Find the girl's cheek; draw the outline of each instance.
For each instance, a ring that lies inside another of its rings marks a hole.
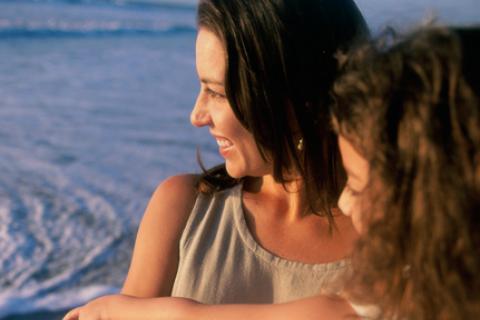
[[[360,197],[352,195],[348,190],[344,189],[338,201],[338,207],[342,212],[345,215],[350,217],[355,228],[357,232],[362,233],[363,227],[361,212],[361,201]]]
[[[354,199],[351,198],[345,188],[344,189],[341,194],[338,201],[338,207],[342,212],[344,215],[351,216],[352,212]]]

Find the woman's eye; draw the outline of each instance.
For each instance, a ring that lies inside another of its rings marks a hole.
[[[206,88],[205,91],[207,94],[209,96],[215,99],[223,99],[227,97],[225,95],[215,91],[209,88]]]

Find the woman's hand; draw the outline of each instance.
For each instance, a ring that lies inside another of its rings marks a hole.
[[[194,307],[200,304],[190,299],[171,297],[145,298],[138,298],[120,294],[101,297],[94,300],[83,306],[74,309],[67,313],[63,320],[136,320],[140,319],[151,320],[182,320],[197,319],[194,317],[190,317],[193,313]]]
[[[109,309],[112,304],[114,300],[118,300],[128,298],[124,296],[116,295],[112,295],[110,296],[106,296],[95,299],[83,306],[75,308],[70,311],[64,316],[63,320],[110,320]]]

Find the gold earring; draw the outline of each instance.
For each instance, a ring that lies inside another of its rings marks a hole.
[[[297,150],[302,151],[304,147],[303,142],[303,138],[300,138],[298,141],[297,146]]]

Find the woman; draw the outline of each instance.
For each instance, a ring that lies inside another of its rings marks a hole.
[[[339,144],[348,180],[339,202],[340,209],[350,216],[362,233],[353,258],[354,278],[352,297],[364,304],[376,304],[380,310],[377,319],[477,319],[480,312],[480,232],[480,95],[479,58],[480,28],[446,30],[441,28],[431,28],[416,32],[391,48],[373,47],[355,54],[342,78],[335,84],[336,104],[333,113],[335,126],[339,134]]]
[[[199,309],[210,319],[223,316],[229,319],[252,317],[261,319],[272,318],[312,317],[328,299],[319,297],[291,303],[298,299],[341,290],[347,266],[346,261],[357,235],[349,220],[334,208],[343,180],[335,136],[329,125],[330,89],[337,70],[336,50],[346,50],[368,34],[365,22],[352,0],[234,0],[206,0],[199,3],[196,64],[202,87],[190,119],[195,126],[208,126],[225,160],[225,165],[208,171],[199,178],[191,175],[171,177],[161,184],[153,196],[141,223],[129,272],[120,296],[102,298],[74,311],[74,315],[102,313],[105,305],[117,305],[113,309],[125,318],[129,311],[138,318],[140,314],[153,319],[172,310],[188,318],[191,305],[196,309],[194,319],[202,319]],[[333,301],[333,312],[343,313],[352,311],[344,302]],[[193,301],[209,304],[237,303],[235,306],[208,306],[201,308]],[[267,305],[249,305],[249,303],[281,303],[278,308]],[[170,295],[187,299],[156,298]],[[170,304],[182,306],[169,309]]]

